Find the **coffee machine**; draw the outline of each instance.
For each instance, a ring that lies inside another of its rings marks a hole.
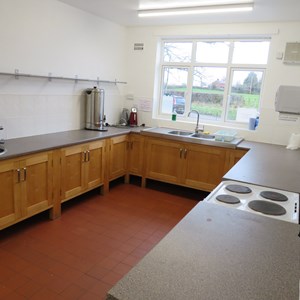
[[[133,107],[132,106],[130,115],[129,120],[129,125],[132,126],[137,126],[138,122],[137,124],[138,120],[137,122],[137,108],[135,107]]]
[[[107,131],[107,129],[103,126],[105,125],[104,104],[104,100],[105,94],[103,89],[100,89],[96,87],[94,87],[86,90],[86,120],[85,127],[86,129],[102,131]]]

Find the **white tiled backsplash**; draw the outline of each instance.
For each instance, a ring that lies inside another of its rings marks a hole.
[[[0,94],[0,123],[4,128],[4,134],[7,139],[55,132],[78,129],[82,128],[84,125],[84,95],[18,95]]]

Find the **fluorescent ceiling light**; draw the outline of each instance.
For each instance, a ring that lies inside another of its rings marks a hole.
[[[253,2],[249,2],[247,3],[230,4],[218,5],[196,6],[184,7],[179,7],[159,9],[152,9],[138,10],[138,17],[148,17],[165,16],[180,15],[203,14],[215,13],[232,12],[236,12],[249,11],[253,10]]]

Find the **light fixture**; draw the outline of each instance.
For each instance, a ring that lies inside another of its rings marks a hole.
[[[249,11],[253,10],[253,2],[249,2],[245,3],[237,3],[233,4],[213,5],[197,6],[181,7],[165,8],[157,9],[150,9],[138,10],[138,17],[145,17],[168,16],[180,15],[203,14],[215,13],[232,12],[236,12]]]

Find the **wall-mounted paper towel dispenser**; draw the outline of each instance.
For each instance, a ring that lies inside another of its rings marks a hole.
[[[279,86],[279,87],[276,94],[275,106],[275,110],[282,113],[300,114],[300,87],[296,86]]]

